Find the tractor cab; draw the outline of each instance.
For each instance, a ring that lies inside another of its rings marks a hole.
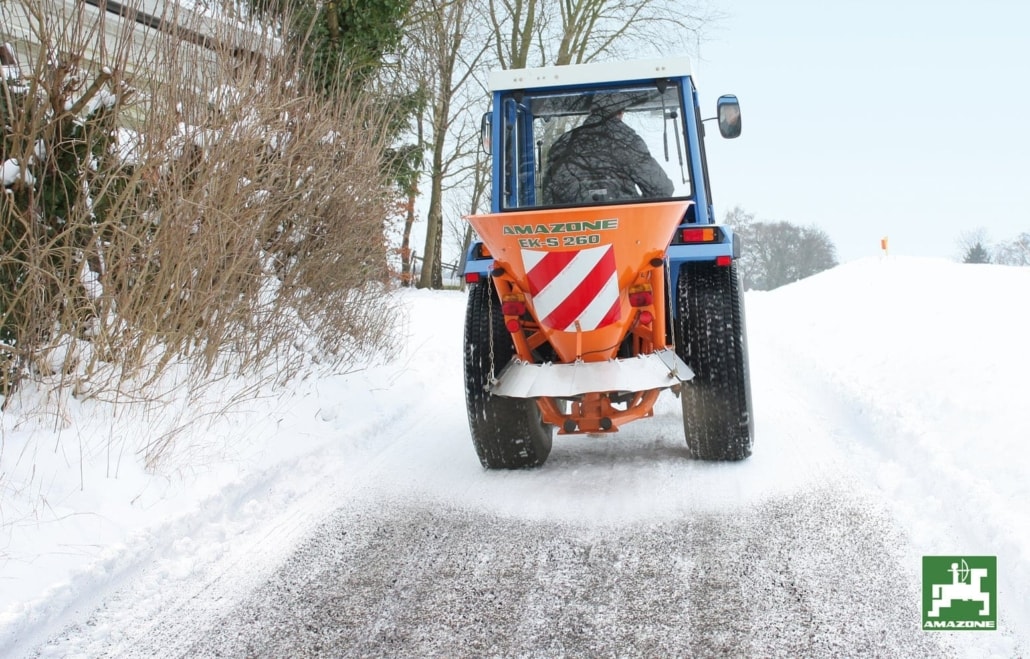
[[[492,157],[493,211],[572,205],[592,205],[639,200],[689,199],[702,208],[700,215],[686,218],[689,223],[711,223],[707,200],[710,196],[705,174],[702,119],[687,60],[674,59],[646,68],[631,63],[558,67],[534,70],[498,71],[491,76],[494,109],[483,117],[483,144]],[[634,193],[611,189],[610,179],[628,175],[613,164],[643,155],[649,156],[660,170],[654,174],[670,184],[659,188],[638,185]],[[572,157],[585,171],[574,194],[556,194],[553,167]],[[740,135],[740,112],[734,96],[719,99],[720,128],[728,138]],[[634,145],[646,149],[644,154],[615,151],[628,143],[605,144],[604,138],[612,133],[602,128],[610,122],[620,122],[625,129],[618,133],[640,137]],[[554,147],[580,135],[587,135],[578,141],[587,153],[555,153]],[[591,131],[591,124],[601,129]]]
[[[482,146],[491,159],[491,213],[534,209],[584,207],[677,200],[689,202],[680,223],[684,229],[715,224],[705,154],[703,117],[688,58],[673,58],[655,61],[588,64],[531,69],[494,71],[491,75],[492,109],[481,118]],[[722,243],[725,248],[704,248],[678,255],[689,261],[698,255],[733,254],[732,232],[728,231],[684,234],[673,239],[673,243]],[[724,95],[717,100],[715,118],[722,137],[735,138],[741,134],[740,108],[736,96]],[[474,241],[465,257],[465,281],[477,281],[486,274],[491,259],[483,256],[482,244]],[[603,126],[591,131],[591,123],[601,124],[618,121],[640,141],[610,140]],[[563,142],[576,142],[573,149],[561,149]],[[632,178],[660,183],[642,186]]]

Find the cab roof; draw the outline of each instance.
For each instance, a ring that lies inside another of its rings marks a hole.
[[[686,76],[691,75],[690,59],[684,57],[613,62],[604,62],[522,69],[494,70],[489,77],[489,86],[491,91],[502,91],[518,89],[541,88],[598,83],[617,82]]]

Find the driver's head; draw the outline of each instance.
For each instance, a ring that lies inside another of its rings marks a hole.
[[[621,116],[631,100],[627,98],[624,94],[616,92],[596,92],[591,99],[590,110],[590,114],[598,116],[604,119]]]

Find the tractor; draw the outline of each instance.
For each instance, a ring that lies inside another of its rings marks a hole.
[[[491,213],[467,216],[476,234],[465,255],[462,271],[468,294],[464,333],[464,378],[469,427],[476,452],[485,469],[536,468],[547,461],[555,434],[605,436],[633,421],[651,417],[660,394],[667,390],[681,399],[687,454],[698,461],[739,461],[751,456],[754,436],[742,283],[737,267],[741,244],[732,228],[715,222],[705,151],[705,121],[715,121],[723,138],[736,138],[741,132],[740,104],[734,95],[719,97],[714,118],[703,118],[688,59],[669,59],[494,71],[488,80],[493,104],[482,120],[482,147],[489,156],[492,186]],[[621,156],[650,159],[634,167],[661,181],[653,185],[632,171],[615,171],[613,163]],[[601,121],[620,121],[615,137],[602,138]]]

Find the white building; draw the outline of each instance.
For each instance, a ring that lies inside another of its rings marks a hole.
[[[278,41],[261,33],[259,29],[222,14],[199,10],[191,3],[179,3],[172,0],[127,0],[123,3],[110,0],[4,0],[0,5],[0,39],[17,59],[23,72],[37,60],[40,44],[47,44],[65,56],[80,57],[101,67],[118,66],[120,73],[138,81],[141,76],[165,75],[171,58],[186,70],[186,76],[199,85],[217,67],[233,66],[278,49]]]

